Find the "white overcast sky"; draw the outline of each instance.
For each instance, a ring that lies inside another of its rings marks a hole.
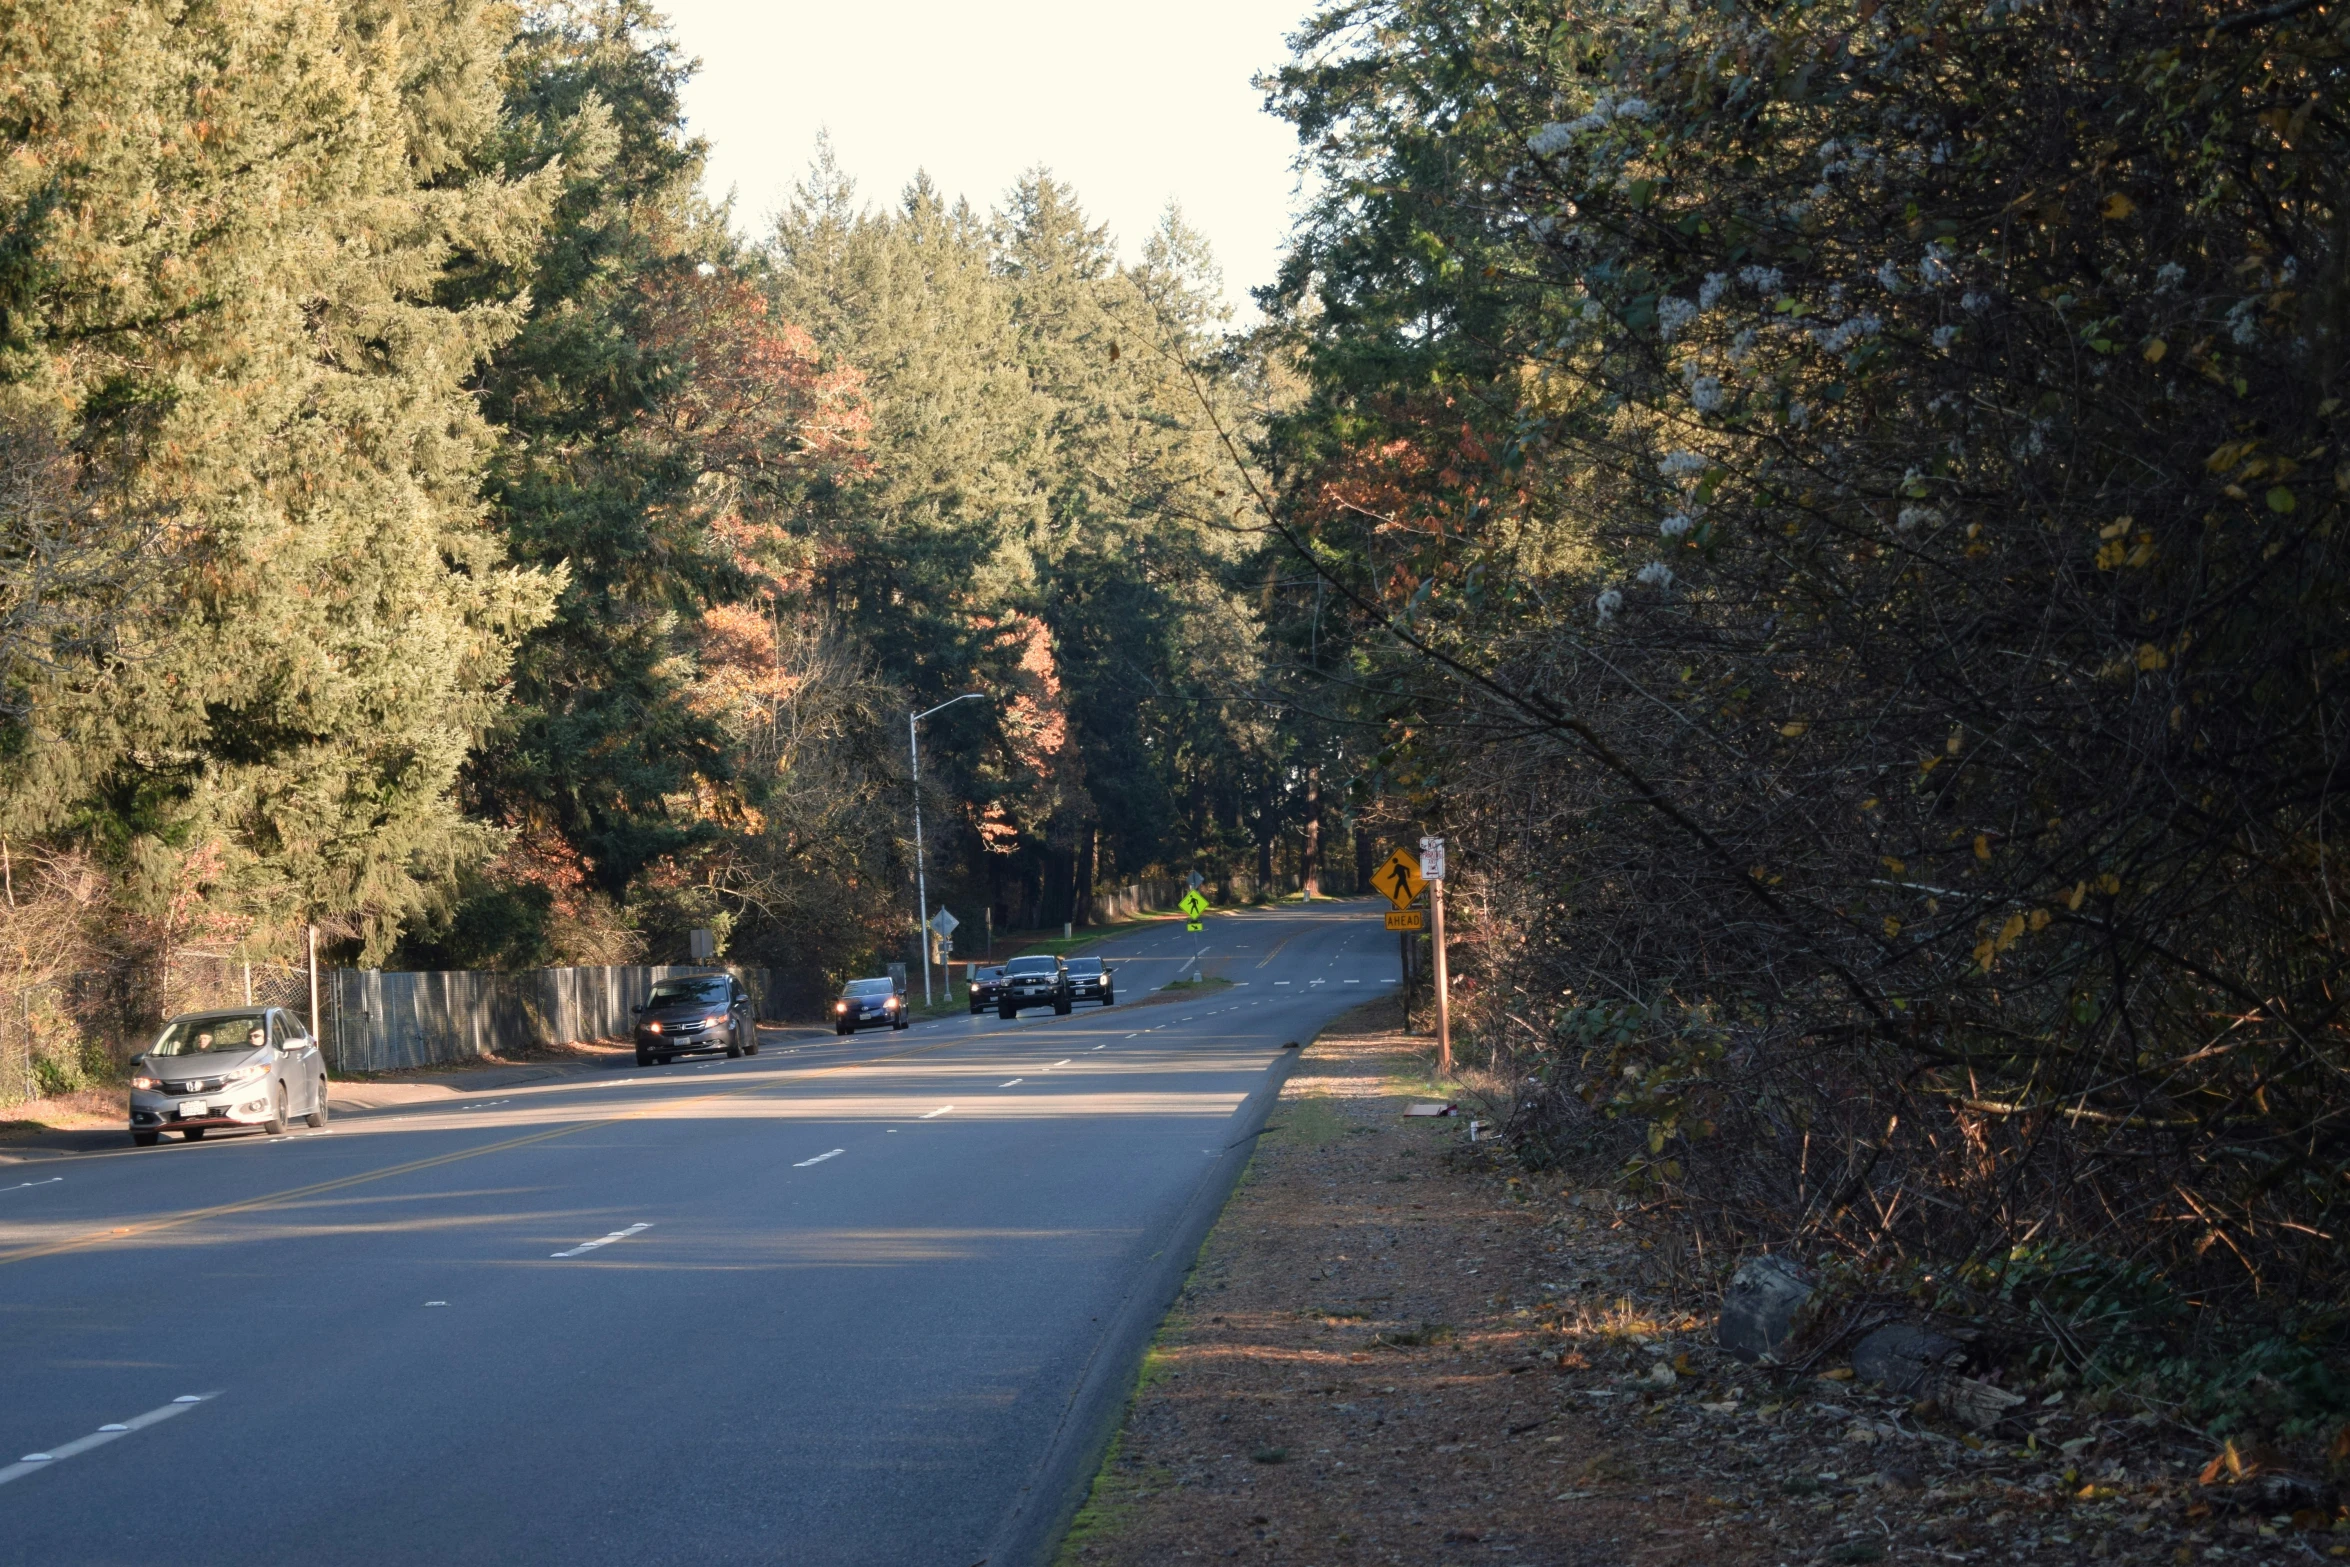
[[[1286,59],[1285,39],[1308,15],[1307,0],[1200,0],[1174,7],[1088,0],[1025,0],[987,5],[921,0],[665,0],[678,43],[703,64],[685,99],[692,129],[711,141],[710,194],[735,193],[737,227],[756,236],[805,170],[820,130],[829,130],[837,156],[867,202],[891,202],[916,170],[925,168],[945,191],[991,208],[1024,170],[1041,163],[1075,187],[1091,216],[1107,224],[1130,259],[1171,198],[1212,244],[1233,303],[1247,312],[1247,290],[1270,281],[1295,205],[1294,132],[1264,111],[1252,77]]]

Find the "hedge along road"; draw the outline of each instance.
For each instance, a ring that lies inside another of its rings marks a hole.
[[[1149,1336],[1240,1165],[1288,1058],[1281,1049],[1392,979],[1392,946],[1369,902],[1214,916],[1197,936],[1171,922],[1108,942],[1122,1004],[1063,1016],[949,1017],[897,1033],[787,1041],[752,1059],[599,1073],[482,1094],[475,1103],[340,1119],[325,1131],[42,1161],[0,1199],[0,1562],[228,1561],[975,1563],[1036,1561],[1075,1502]],[[1232,987],[1130,1004],[1193,963]]]

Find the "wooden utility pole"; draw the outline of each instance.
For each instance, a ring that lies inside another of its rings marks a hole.
[[[1438,1072],[1447,1077],[1452,1069],[1449,1029],[1448,975],[1445,944],[1443,881],[1439,878],[1429,881],[1433,927],[1432,936],[1438,1043]]]
[[[1431,896],[1432,941],[1438,1044],[1438,1074],[1446,1077],[1452,1069],[1449,1029],[1449,992],[1444,919],[1443,886],[1445,867],[1444,843],[1442,837],[1424,837],[1421,841],[1421,874]]]

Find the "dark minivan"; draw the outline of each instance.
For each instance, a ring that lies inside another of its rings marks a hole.
[[[638,1009],[634,1033],[636,1061],[639,1066],[668,1062],[679,1055],[723,1049],[730,1059],[758,1053],[754,1004],[739,981],[722,974],[674,976],[657,981],[647,1002]]]
[[[1100,957],[1075,957],[1067,960],[1067,970],[1072,1000],[1094,1000],[1106,1007],[1114,1004],[1114,973]]]

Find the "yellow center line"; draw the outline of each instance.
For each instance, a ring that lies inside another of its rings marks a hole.
[[[207,1219],[248,1212],[448,1164],[510,1150],[595,1128],[619,1124],[685,1107],[768,1090],[823,1074],[885,1063],[969,1043],[969,1039],[955,1039],[928,1046],[913,1047],[879,1057],[797,1070],[774,1079],[645,1107],[622,1114],[584,1120],[474,1148],[432,1156],[261,1196],[166,1215],[127,1226],[95,1230],[64,1239],[0,1252],[0,1267],[120,1240],[135,1239]]]

